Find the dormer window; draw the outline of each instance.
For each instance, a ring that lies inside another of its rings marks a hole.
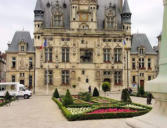
[[[144,55],[145,52],[143,47],[140,47],[138,50],[138,51],[140,55]]]
[[[105,21],[104,19],[105,23],[105,29],[114,29],[116,25],[115,19],[116,21],[115,16],[116,18],[116,11],[115,6],[114,6],[110,3],[109,7],[105,9]]]
[[[58,1],[53,5],[52,6],[52,26],[56,28],[57,27],[63,27],[64,23],[64,22],[63,18],[64,20],[63,15],[63,10]]]
[[[19,51],[22,52],[26,52],[27,47],[27,43],[26,43],[23,41],[22,40],[19,44]]]
[[[21,46],[21,52],[24,52],[25,51],[25,47],[23,46]]]

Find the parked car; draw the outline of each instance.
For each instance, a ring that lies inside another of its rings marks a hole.
[[[11,96],[20,97],[24,97],[24,99],[28,99],[32,96],[32,92],[26,89],[24,85],[16,82],[8,82],[4,83],[0,83],[0,97],[4,97],[7,91],[8,91]]]

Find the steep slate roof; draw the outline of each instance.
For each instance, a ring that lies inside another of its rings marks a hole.
[[[147,34],[134,34],[132,37],[132,41],[131,54],[138,54],[138,47],[142,47],[141,46],[145,48],[146,55],[147,54],[156,54],[156,53],[153,49],[146,35]]]
[[[121,27],[121,16],[120,1],[122,0],[98,0],[99,10],[98,8],[97,15],[97,19],[98,29],[102,29],[103,27],[103,23],[105,15],[104,16],[105,8],[105,7],[109,5],[110,2],[116,6],[116,11],[118,27],[122,28]],[[49,7],[47,6],[48,2],[51,3],[57,1],[55,0],[41,0],[42,4],[42,5],[44,8],[44,24],[46,28],[50,28],[51,24],[51,18],[52,14],[51,11],[51,7]],[[61,6],[63,7],[64,2],[67,6],[67,8],[63,8],[64,14],[64,18],[65,28],[68,29],[70,28],[70,0],[58,0]],[[42,6],[38,5],[39,4],[40,4],[39,0],[37,0],[36,6],[36,10],[37,9]]]
[[[122,13],[131,13],[128,2],[129,1],[125,0],[124,3],[122,11]]]
[[[37,0],[36,6],[35,9],[37,11],[44,11],[44,8],[42,3],[41,0]]]
[[[34,52],[35,51],[34,48],[33,39],[32,41],[31,36],[29,32],[25,31],[18,31],[16,32],[15,33],[13,39],[11,43],[8,48],[7,52],[19,52],[19,44],[22,40],[23,41],[26,43],[27,43],[27,52]]]

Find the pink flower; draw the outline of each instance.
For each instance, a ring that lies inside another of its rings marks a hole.
[[[137,112],[137,110],[124,109],[110,108],[108,109],[102,109],[94,110],[94,111],[87,114],[96,114],[109,113],[124,113],[133,112]]]

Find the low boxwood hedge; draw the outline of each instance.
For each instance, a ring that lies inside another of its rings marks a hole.
[[[10,101],[5,101],[2,103],[0,103],[0,107],[1,107],[10,103],[13,101],[14,101],[14,99]]]
[[[141,105],[141,106],[146,108],[148,109],[138,110],[138,112],[121,113],[110,113],[94,114],[87,114],[89,113],[78,114],[72,115],[71,112],[68,111],[66,107],[64,107],[60,101],[58,99],[54,98],[53,97],[53,101],[55,101],[61,110],[63,114],[69,121],[84,120],[100,119],[104,119],[119,118],[128,118],[133,117],[140,116],[149,112],[151,109],[146,107],[146,106]],[[112,108],[110,107],[93,107],[92,105],[92,110],[90,112],[98,109],[105,108]],[[86,106],[81,106],[84,107]],[[137,105],[136,103],[135,105]]]

